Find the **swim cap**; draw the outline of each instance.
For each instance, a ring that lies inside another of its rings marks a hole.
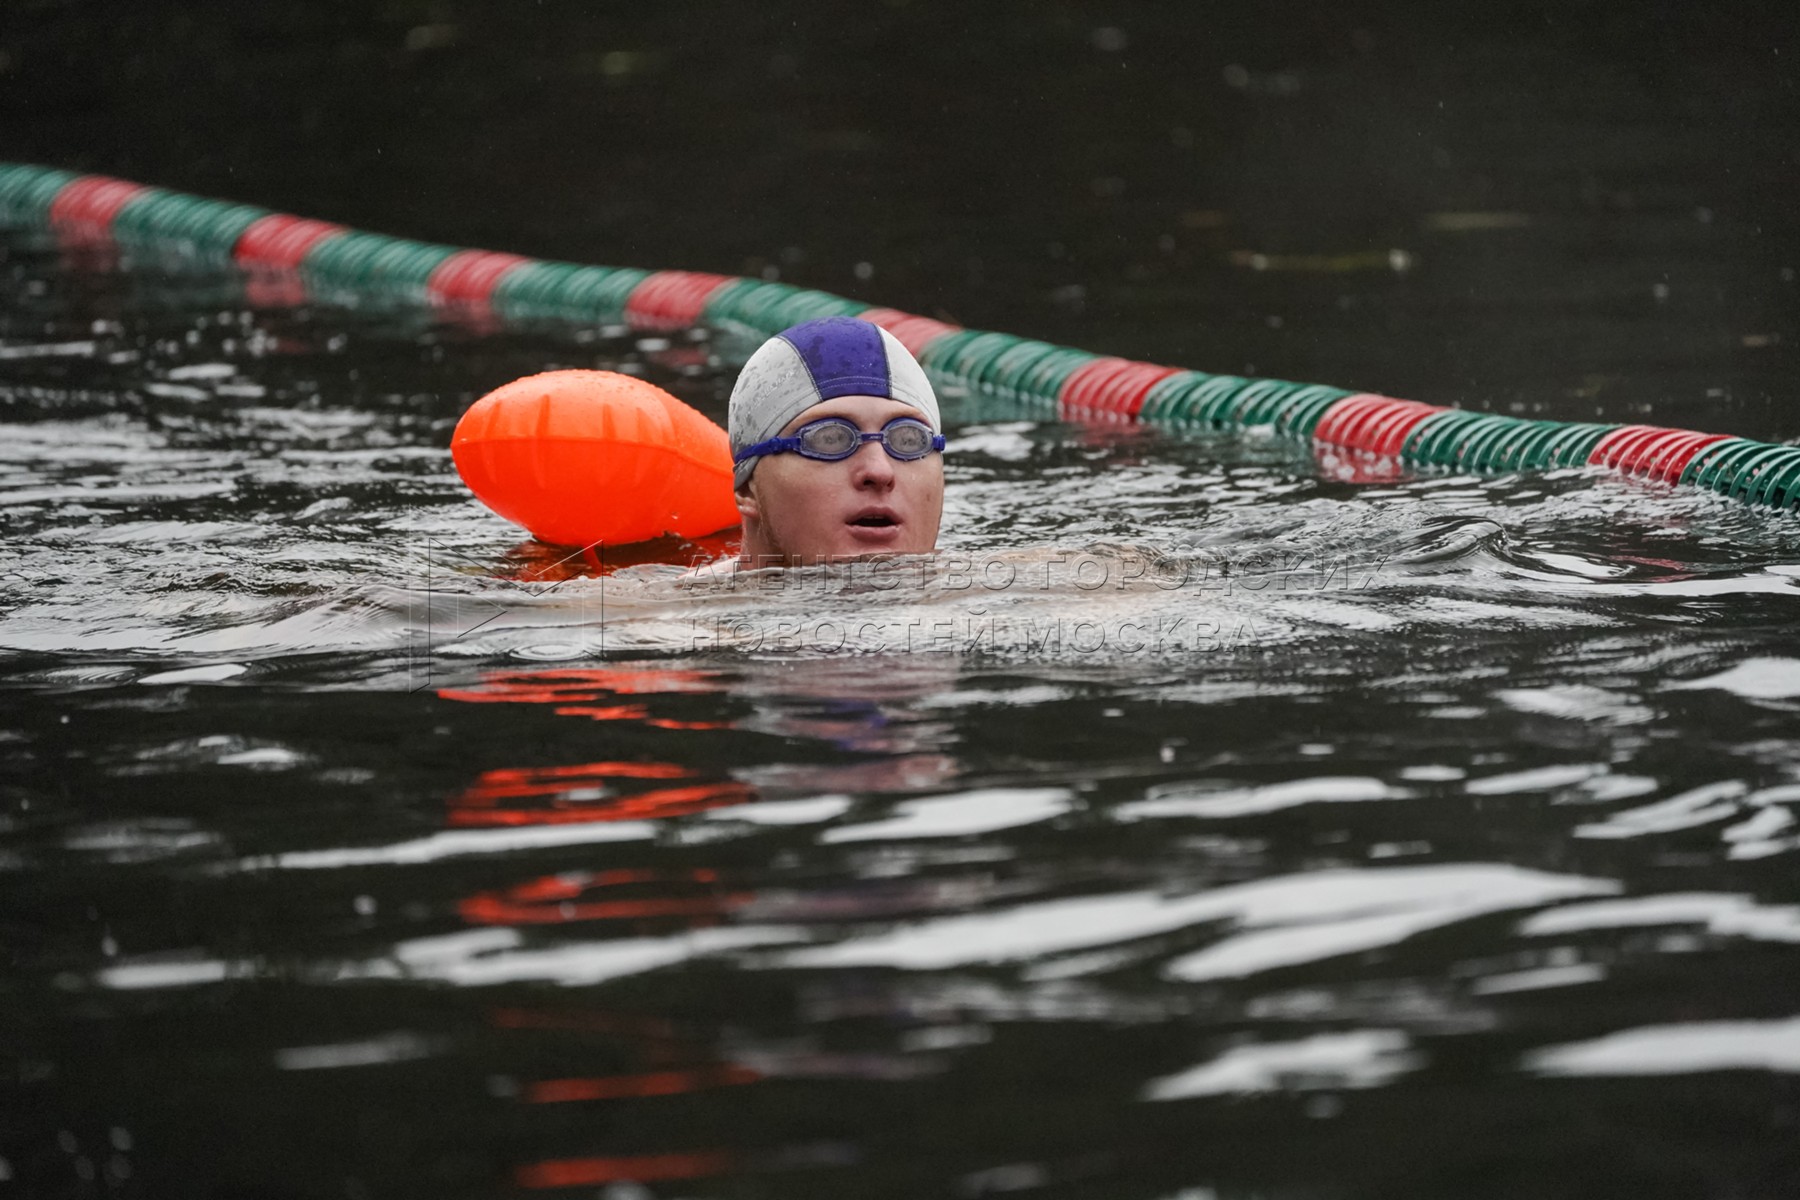
[[[942,432],[938,402],[921,366],[894,336],[871,322],[835,315],[805,322],[768,339],[748,360],[734,386],[729,404],[728,431],[733,454],[775,436],[801,412],[828,399],[854,395],[894,399],[920,410],[933,432]],[[735,465],[734,487],[745,488],[759,459],[751,458]]]

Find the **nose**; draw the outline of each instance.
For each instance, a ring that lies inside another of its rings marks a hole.
[[[861,446],[851,459],[854,486],[859,489],[885,491],[892,488],[896,480],[893,461],[879,442],[871,441]]]

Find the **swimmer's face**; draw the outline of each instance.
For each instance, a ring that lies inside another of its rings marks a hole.
[[[794,452],[762,456],[746,489],[736,494],[744,526],[743,555],[749,565],[803,565],[884,554],[926,553],[935,549],[944,491],[942,453],[934,452],[912,462],[893,459],[879,442],[870,441],[847,458],[836,461],[813,460]],[[898,416],[923,417],[913,406],[888,398],[849,396],[825,401],[803,411],[782,429],[779,436],[792,436],[802,425],[827,417],[845,417],[865,432],[877,432]]]

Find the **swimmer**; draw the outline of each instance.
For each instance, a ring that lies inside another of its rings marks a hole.
[[[730,397],[728,431],[734,462],[734,492],[744,531],[739,568],[808,565],[875,556],[928,553],[935,549],[943,503],[942,425],[937,400],[921,366],[893,335],[873,324],[847,317],[827,317],[797,325],[766,341],[744,366]]]

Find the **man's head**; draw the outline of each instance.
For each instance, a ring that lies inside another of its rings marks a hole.
[[[941,420],[937,400],[920,366],[894,337],[876,325],[846,317],[829,317],[800,324],[770,339],[747,362],[732,392],[728,425],[734,459],[737,500],[744,527],[743,556],[752,563],[810,563],[875,554],[924,553],[935,548],[943,499]]]

